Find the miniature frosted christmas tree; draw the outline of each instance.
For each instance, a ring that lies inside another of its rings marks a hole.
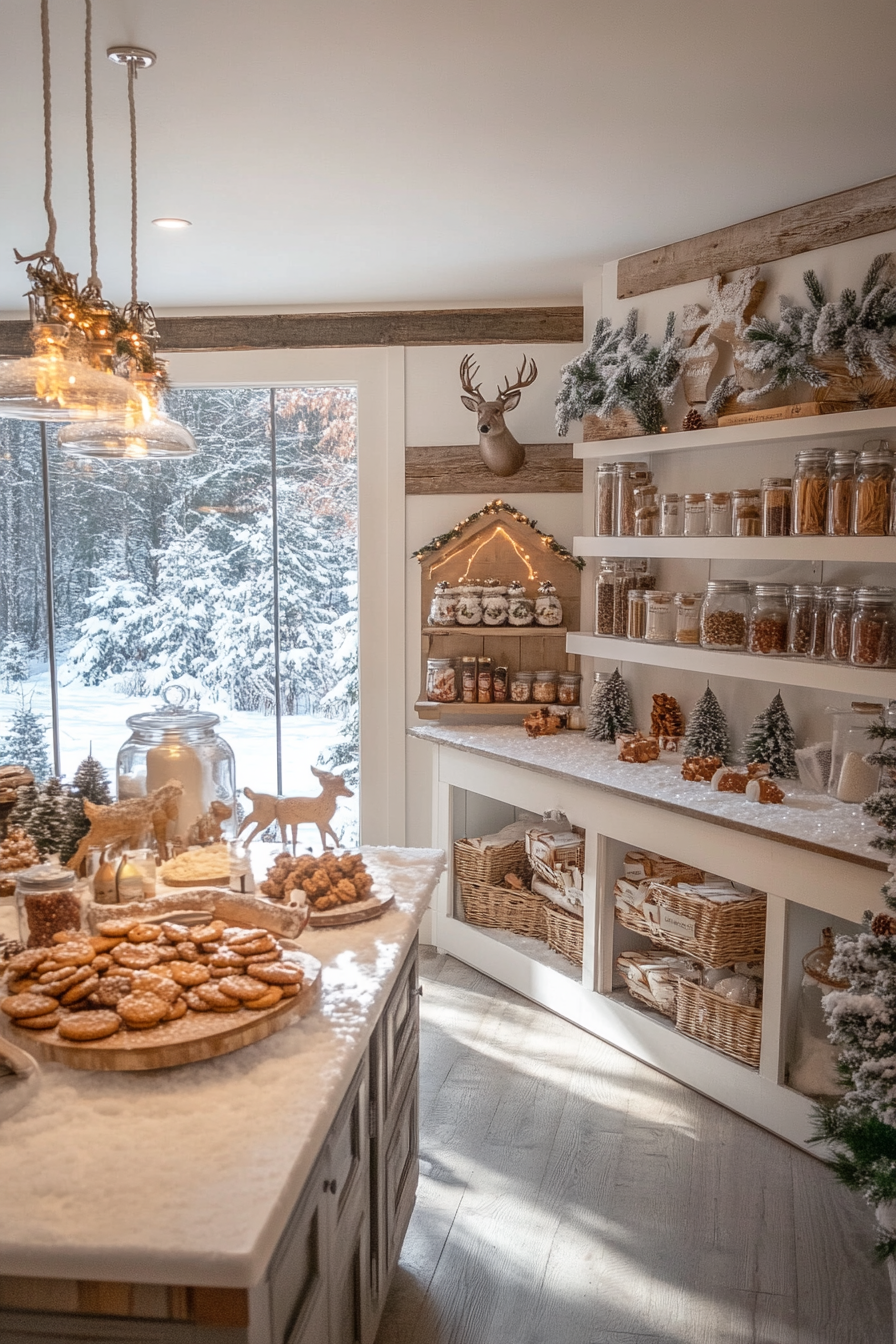
[[[589,724],[587,735],[596,741],[613,742],[618,734],[634,732],[634,721],[632,705],[628,690],[617,667],[608,680],[595,683],[589,708]]]
[[[46,734],[41,717],[33,712],[30,702],[26,705],[22,692],[20,706],[14,710],[7,732],[0,742],[0,761],[19,764],[29,768],[39,784],[50,776],[50,764],[48,755]]]
[[[780,693],[777,693],[767,708],[754,719],[743,745],[743,752],[747,763],[763,763],[769,766],[770,774],[782,778],[796,778],[798,774],[795,756],[795,734]]]
[[[66,843],[71,845],[70,853],[74,852],[83,836],[87,834],[91,825],[84,812],[83,803],[85,799],[97,805],[109,805],[114,801],[110,790],[106,772],[99,762],[91,754],[81,762],[76,771],[69,792],[69,832]]]
[[[730,740],[728,727],[724,714],[714,693],[708,685],[706,690],[689,717],[681,752],[683,756],[718,757],[726,764],[730,755]]]
[[[63,863],[74,851],[75,846],[70,843],[71,824],[70,798],[63,790],[60,780],[52,776],[41,791],[28,821],[27,830],[43,859],[52,854],[61,854]]]

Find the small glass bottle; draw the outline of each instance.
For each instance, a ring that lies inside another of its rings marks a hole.
[[[813,619],[816,603],[816,593],[817,585],[807,584],[796,584],[791,587],[789,617],[787,635],[787,651],[790,656],[799,657],[808,657],[812,646],[812,631]]]
[[[736,537],[757,537],[761,535],[761,517],[760,494],[758,489],[732,490],[732,534]]]
[[[707,582],[706,593],[701,607],[700,622],[700,643],[702,647],[730,651],[742,651],[746,644],[747,614],[750,603],[749,584],[742,580],[713,580]]]
[[[640,589],[631,589],[628,596],[627,637],[633,640],[644,640],[646,626],[646,610],[645,591]]]
[[[615,462],[600,462],[597,467],[595,479],[595,536],[611,536],[615,534],[615,520],[616,466]]]
[[[853,536],[887,536],[890,519],[894,466],[894,455],[887,442],[882,440],[867,442],[858,457],[855,469],[855,484],[852,500],[851,529]]]
[[[700,613],[703,595],[695,592],[679,592],[675,594],[676,617],[675,642],[679,644],[698,645],[700,641]]]
[[[851,619],[849,662],[855,667],[888,668],[896,662],[896,589],[881,587],[862,587],[856,590]]]
[[[664,493],[659,496],[659,535],[672,537],[681,535],[681,503],[679,493]]]
[[[732,535],[732,497],[729,491],[706,493],[706,535],[712,537],[726,537]]]
[[[426,689],[427,700],[435,702],[453,703],[457,698],[456,675],[453,659],[448,658],[429,658],[427,662]]]
[[[849,661],[850,643],[850,629],[854,592],[851,587],[836,585],[829,588],[829,600],[826,645],[826,658],[830,661],[845,663]]]
[[[676,614],[674,593],[666,591],[653,591],[645,593],[646,612],[645,641],[653,643],[670,643],[675,639]]]
[[[761,480],[762,537],[782,537],[791,535],[792,478],[768,477]]]
[[[797,452],[792,483],[792,533],[796,536],[824,536],[827,510],[828,476],[828,450],[816,445]]]
[[[820,661],[826,658],[826,642],[830,605],[830,590],[823,585],[815,585],[812,614],[809,653],[810,659]]]
[[[532,689],[534,678],[534,673],[530,671],[523,671],[519,670],[512,673],[510,677],[510,699],[512,703],[529,703],[532,698]]]
[[[556,703],[558,694],[558,674],[556,670],[544,669],[535,672],[532,690],[532,698],[534,702],[541,704],[551,704]]]
[[[477,680],[477,672],[478,660],[476,655],[464,655],[461,660],[461,697],[463,703],[476,703],[478,687]]]
[[[595,586],[595,612],[594,633],[599,636],[613,635],[614,626],[614,597],[617,562],[607,558],[602,558]]]
[[[571,706],[578,705],[580,697],[581,673],[573,672],[560,672],[558,678],[558,702],[564,706]]]
[[[706,527],[707,509],[705,493],[685,493],[683,497],[683,521],[682,534],[686,537],[702,537],[706,535]]]
[[[484,704],[493,703],[493,665],[491,657],[485,656],[480,656],[477,661],[477,703]]]
[[[615,524],[617,536],[635,536],[634,492],[637,487],[648,484],[652,478],[645,462],[617,462],[616,470]]]
[[[851,449],[836,449],[831,453],[829,465],[829,480],[826,515],[826,536],[846,536],[850,534],[854,495],[856,451]]]
[[[749,619],[747,648],[750,653],[762,655],[779,655],[787,652],[789,614],[788,605],[788,585],[771,583],[754,584]]]

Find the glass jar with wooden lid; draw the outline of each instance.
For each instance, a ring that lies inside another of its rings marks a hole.
[[[797,453],[792,484],[792,534],[799,536],[813,536],[824,535],[826,521],[828,485],[828,451],[825,447],[815,446],[802,449]]]
[[[894,472],[894,455],[887,442],[882,440],[866,443],[858,457],[855,468],[855,483],[852,498],[851,529],[853,536],[887,536],[889,525]]]
[[[854,449],[841,448],[833,451],[830,457],[829,468],[829,479],[826,518],[826,535],[831,536],[846,536],[850,534],[855,482],[855,466],[857,454]]]
[[[732,500],[732,534],[736,537],[757,537],[761,535],[761,520],[760,491],[755,488],[733,490],[731,494]]]
[[[791,532],[792,490],[792,478],[774,477],[762,478],[761,486],[762,537],[776,537],[789,536]]]

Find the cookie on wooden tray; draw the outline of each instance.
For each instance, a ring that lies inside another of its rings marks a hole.
[[[79,1042],[86,1042],[102,1039],[116,1033],[121,1028],[122,1020],[116,1012],[100,1009],[66,1017],[59,1024],[59,1035],[68,1040]]]

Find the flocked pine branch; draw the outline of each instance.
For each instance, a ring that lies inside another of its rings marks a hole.
[[[618,409],[632,412],[646,434],[659,433],[663,426],[663,407],[672,400],[681,372],[681,346],[674,330],[675,313],[668,314],[663,340],[659,347],[651,346],[648,333],[637,334],[637,309],[631,309],[622,327],[612,329],[607,318],[600,319],[588,350],[561,370],[561,388],[556,400],[558,433],[565,436],[570,421],[591,413],[606,417]]]

